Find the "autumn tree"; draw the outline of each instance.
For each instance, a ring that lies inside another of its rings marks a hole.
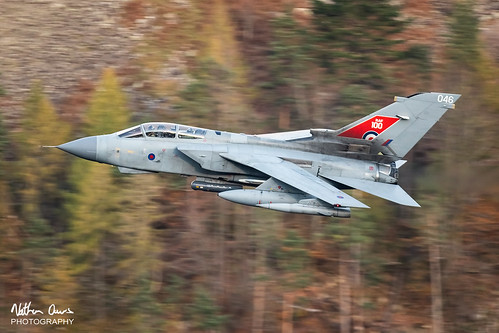
[[[119,307],[119,290],[110,287],[119,281],[120,272],[118,268],[120,263],[121,249],[123,238],[117,231],[121,224],[120,211],[120,192],[116,184],[118,180],[113,176],[111,167],[98,164],[75,158],[72,165],[70,178],[72,189],[67,208],[71,212],[70,225],[68,236],[69,243],[66,247],[72,275],[77,282],[78,288],[74,292],[74,296],[78,301],[78,307],[83,318],[89,319],[93,318],[98,327],[105,327],[109,324],[107,320],[115,313],[109,310],[114,307]],[[126,99],[121,89],[113,69],[106,69],[91,98],[85,120],[84,135],[110,133],[128,126],[129,112],[126,105]]]
[[[8,169],[11,174],[11,192],[15,212],[22,223],[23,246],[19,249],[22,271],[22,284],[20,293],[25,297],[37,299],[41,287],[42,273],[45,265],[49,263],[60,243],[56,233],[66,229],[65,214],[63,203],[63,189],[65,185],[65,159],[57,150],[42,149],[41,145],[52,144],[58,144],[65,141],[69,132],[69,126],[60,120],[52,104],[43,91],[42,85],[38,82],[33,85],[25,105],[23,120],[19,130],[13,136],[15,160],[9,163]]]
[[[65,157],[59,151],[51,149],[42,149],[43,145],[59,144],[65,142],[69,134],[69,126],[60,120],[50,100],[45,96],[41,83],[37,82],[33,86],[25,105],[25,112],[21,126],[21,130],[15,134],[16,154],[16,166],[14,170],[16,177],[16,184],[14,190],[19,199],[17,203],[20,215],[26,219],[33,219],[40,218],[51,219],[52,225],[56,225],[54,219],[62,213],[50,210],[59,208],[62,200],[60,189],[65,167]]]
[[[0,194],[1,198],[0,203],[0,330],[7,331],[8,327],[8,315],[12,302],[16,301],[19,296],[17,292],[22,284],[23,274],[17,268],[21,266],[22,260],[20,256],[23,246],[22,221],[13,213],[12,209],[11,192],[8,184],[10,169],[6,166],[12,162],[6,160],[10,140],[4,124],[2,115],[0,113]]]

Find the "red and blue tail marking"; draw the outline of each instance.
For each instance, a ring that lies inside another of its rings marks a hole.
[[[374,116],[338,134],[338,136],[353,138],[369,140],[369,141],[374,139],[393,125],[400,120],[398,117],[382,116]]]

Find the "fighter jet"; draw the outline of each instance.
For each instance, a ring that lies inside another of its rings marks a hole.
[[[219,197],[235,203],[285,212],[348,218],[352,215],[350,208],[370,208],[342,190],[357,189],[405,206],[420,207],[398,184],[399,169],[406,161],[402,159],[442,116],[449,109],[453,109],[461,95],[457,94],[431,92],[415,94],[407,97],[395,97],[394,102],[381,109],[337,130],[325,129],[311,129],[274,133],[250,135],[201,128],[173,123],[155,122],[145,123],[110,134],[86,137],[56,146],[64,151],[85,159],[115,166],[123,173],[136,174],[164,172],[197,177],[191,184],[192,189],[218,193]]]

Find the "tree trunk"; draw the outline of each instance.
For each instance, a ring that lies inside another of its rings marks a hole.
[[[444,332],[442,301],[442,288],[441,277],[440,256],[440,252],[437,235],[438,235],[437,230],[436,221],[432,215],[428,214],[427,217],[428,230],[429,234],[428,239],[431,283],[432,305],[432,329],[433,333],[440,333]]]
[[[256,253],[254,261],[253,259],[254,271],[250,273],[250,274],[253,279],[253,302],[252,325],[252,333],[263,333],[264,329],[265,304],[266,296],[266,280],[265,280],[267,272],[266,267],[266,257],[265,236],[267,232],[264,228],[264,222],[260,220],[256,219],[254,225],[254,240],[256,244]],[[243,244],[249,244],[251,240],[247,239],[244,239]],[[245,234],[248,235],[252,233],[249,229]],[[249,267],[250,262],[247,263]]]
[[[289,130],[290,126],[290,111],[286,109],[282,110],[279,113],[278,125],[279,129]]]
[[[341,333],[351,333],[351,293],[349,277],[349,260],[348,250],[342,249],[340,250],[339,267],[339,288],[340,310],[340,321]]]
[[[254,282],[253,295],[253,304],[252,327],[252,333],[262,333],[263,331],[264,318],[265,302],[265,294],[266,288],[265,281],[261,279],[265,274],[265,266],[261,263],[257,263],[258,267],[256,271],[257,280]]]
[[[354,311],[355,315],[353,318],[354,330],[356,332],[364,332],[364,313],[363,309],[364,297],[364,292],[362,284],[362,275],[360,261],[362,253],[360,243],[356,243],[351,245],[351,253],[353,253],[355,258],[352,263],[353,265],[353,280],[354,294],[353,296],[355,307]]]
[[[282,333],[292,333],[293,331],[293,314],[294,310],[293,306],[294,302],[294,296],[293,292],[284,292],[283,295],[282,321]]]

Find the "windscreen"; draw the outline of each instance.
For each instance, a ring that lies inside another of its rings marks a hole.
[[[143,137],[143,134],[140,126],[137,126],[119,135],[119,137],[124,138],[138,138]]]

